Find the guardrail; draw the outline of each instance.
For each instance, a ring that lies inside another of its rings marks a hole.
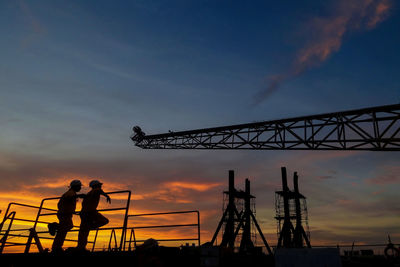
[[[127,194],[126,202],[124,206],[115,208],[103,209],[98,210],[99,212],[118,211],[124,211],[123,224],[119,227],[105,227],[96,229],[93,241],[88,241],[88,244],[92,244],[91,252],[95,250],[98,235],[100,231],[104,231],[111,230],[110,238],[108,244],[108,251],[124,251],[127,249],[126,245],[128,244],[128,251],[132,250],[132,243],[136,249],[137,243],[145,240],[136,240],[135,230],[142,229],[167,228],[188,227],[196,227],[197,231],[196,237],[192,238],[183,238],[157,239],[157,241],[196,241],[200,246],[200,214],[198,210],[153,213],[139,214],[129,214],[129,210],[131,197],[131,190],[124,190],[122,191],[106,192],[110,195],[115,194]],[[38,224],[45,224],[52,223],[44,218],[57,215],[57,209],[49,208],[45,206],[47,202],[60,199],[61,197],[43,198],[39,206],[30,205],[21,203],[13,202],[9,203],[0,226],[0,236],[2,235],[0,242],[0,254],[3,252],[4,248],[14,246],[25,246],[25,253],[29,253],[32,244],[36,244],[40,252],[44,251],[40,243],[40,239],[47,240],[52,240],[55,238],[41,235],[49,232],[47,231],[37,231]],[[183,224],[176,224],[154,225],[128,227],[128,220],[139,217],[150,216],[172,215],[177,214],[189,214],[193,213],[197,215],[195,223]],[[14,206],[37,210],[35,219],[18,218],[15,211],[11,211]],[[12,229],[13,223],[17,221],[33,223],[32,228],[20,229]],[[10,242],[9,239],[17,237],[29,239],[26,243],[20,242]],[[68,232],[79,232],[79,227],[75,226]],[[116,230],[121,230],[121,235],[118,243]],[[69,238],[64,241],[76,242],[79,240]],[[4,225],[8,222],[8,226],[7,230],[3,230]],[[131,235],[127,241],[127,235],[129,229]],[[75,212],[74,215],[79,215],[79,212]],[[24,234],[27,230],[30,234]]]
[[[188,227],[197,227],[197,238],[185,238],[163,239],[157,239],[157,241],[167,242],[176,241],[197,241],[200,247],[200,215],[199,211],[195,210],[188,211],[166,212],[139,214],[128,215],[127,217],[130,218],[136,217],[153,216],[169,215],[178,214],[186,214],[195,213],[197,216],[197,223],[189,224],[178,224],[156,225],[132,227],[131,226],[131,231],[129,241],[124,241],[124,251],[127,243],[129,243],[128,250],[131,250],[131,243],[134,243],[134,247],[136,248],[138,242],[143,242],[146,240],[136,240],[135,230],[140,229],[146,229],[165,228]]]
[[[45,203],[52,200],[57,200],[61,197],[43,198],[39,206],[25,204],[14,202],[9,203],[5,213],[4,218],[0,226],[0,234],[3,234],[3,226],[12,214],[12,219],[8,225],[8,230],[3,235],[1,240],[0,255],[5,247],[14,246],[25,246],[25,253],[29,253],[31,244],[33,243],[31,238],[32,230],[37,234],[39,239],[45,239],[52,240],[55,238],[51,237],[39,236],[39,234],[48,233],[48,231],[36,231],[37,225],[40,224],[47,224],[51,222],[40,219],[46,216],[52,216],[57,215],[57,210],[45,207]],[[97,210],[101,212],[124,210],[125,211],[123,224],[122,227],[104,228],[96,229],[96,232],[94,241],[89,241],[88,244],[93,244],[92,251],[94,251],[99,230],[100,231],[116,229],[122,229],[121,239],[119,249],[121,249],[126,235],[127,218],[131,196],[131,190],[124,190],[122,191],[107,192],[108,195],[128,193],[127,198],[126,205],[118,208],[104,209]],[[16,212],[10,212],[12,206],[17,206],[34,209],[38,209],[35,220],[16,217]],[[12,226],[15,221],[29,222],[33,224],[32,228],[22,229],[12,229]],[[7,241],[7,237],[17,237],[28,238],[28,242],[24,243],[12,242]],[[20,232],[23,231],[30,231],[30,235],[24,234],[14,234],[9,232]],[[80,227],[74,226],[75,229],[70,230],[69,232],[78,232]],[[65,241],[77,242],[77,239],[65,239]],[[79,215],[79,212],[75,212],[74,215]],[[42,213],[47,210],[49,212]],[[34,242],[36,244],[36,238]]]

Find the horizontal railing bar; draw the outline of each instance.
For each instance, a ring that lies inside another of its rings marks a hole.
[[[98,210],[99,212],[102,211],[109,211],[122,210],[126,210],[126,207],[122,208],[117,208],[103,209]]]
[[[76,229],[72,229],[67,232],[74,232],[79,231],[79,227],[78,226],[74,226],[72,227]],[[38,234],[47,233],[49,233],[49,231],[37,231]]]
[[[103,212],[106,211],[111,211],[122,210],[126,210],[125,206],[124,208],[115,208],[105,209],[97,210],[98,212],[103,211]],[[43,214],[38,215],[40,216],[48,216],[57,215],[57,213],[45,213]],[[81,212],[80,211],[78,212],[72,213],[75,215],[80,215]]]
[[[172,227],[181,227],[198,226],[198,224],[178,224],[174,225],[164,225],[148,226],[142,226],[129,228],[132,229],[138,229],[155,228]]]
[[[127,193],[131,193],[131,191],[129,190],[122,190],[120,191],[106,192],[108,194],[112,194]]]
[[[7,247],[16,246],[26,246],[26,243],[18,243],[12,242],[8,242],[3,246]]]
[[[39,216],[53,216],[58,214],[56,213],[46,213],[42,214],[39,214]]]
[[[124,190],[120,191],[116,191],[110,192],[105,192],[108,194],[113,194],[124,193],[128,193],[132,191],[129,190]],[[46,198],[42,199],[42,202],[50,200],[56,200],[62,198],[60,197],[53,197],[49,198]],[[46,208],[41,208],[44,209]]]
[[[180,212],[166,212],[156,213],[138,214],[133,214],[127,216],[129,217],[145,216],[158,215],[164,215],[175,214],[194,213],[198,213],[198,211],[184,211]],[[96,210],[100,212],[103,211],[109,211],[122,210],[126,210],[126,208],[124,207],[122,208],[116,208],[104,209]],[[40,216],[56,215],[58,213],[46,213],[44,214],[40,214]],[[76,212],[73,214],[78,215],[80,214],[80,212]]]
[[[102,231],[105,230],[120,230],[124,228],[122,227],[107,227],[109,228],[105,228],[91,229],[94,230]],[[77,232],[80,230],[78,229],[73,229],[71,230],[67,231],[69,232]],[[48,233],[48,231],[38,231],[37,233],[39,234],[40,233]]]
[[[28,235],[21,235],[9,234],[8,236],[16,237],[27,238],[30,236]],[[43,239],[53,240],[55,238],[49,237],[44,237],[42,236],[38,238]],[[77,242],[79,240],[69,239],[65,239],[65,241]],[[92,241],[88,241],[88,243],[93,243]],[[5,243],[13,243],[11,242],[5,241],[7,242]],[[39,233],[38,231],[37,233]]]
[[[13,202],[12,202],[8,204],[10,205],[8,206],[14,205],[26,207],[39,209],[40,208],[39,206],[35,206],[21,203]],[[47,208],[43,208],[41,209],[52,211],[56,211],[58,210]]]
[[[34,220],[25,219],[19,218],[14,218],[14,221],[22,221],[29,222],[33,222],[33,223],[37,221]],[[38,221],[37,222],[37,223],[46,224],[50,223],[51,222]]]
[[[189,213],[198,213],[198,211],[197,210],[193,210],[191,211],[185,211],[169,212],[152,213],[138,214],[134,214],[128,215],[128,217],[143,216],[160,215],[176,214]]]
[[[10,229],[9,232],[18,231],[28,231],[32,228],[28,228],[24,229]],[[7,230],[2,230],[1,229],[0,234],[3,232],[7,232]]]
[[[157,239],[156,241],[160,242],[173,241],[196,241],[199,239],[195,238],[197,239]],[[142,242],[146,241],[147,239],[145,240],[135,240],[137,241],[130,240],[124,241],[127,243]]]
[[[9,233],[8,236],[17,237],[29,237],[29,235],[21,235],[13,234]]]

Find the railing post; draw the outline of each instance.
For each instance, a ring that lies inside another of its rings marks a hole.
[[[108,246],[108,250],[109,252],[112,251],[111,245],[112,239],[114,236],[115,242],[116,244],[116,236],[115,231],[116,230],[112,229],[110,237]]]
[[[10,217],[12,217],[11,219],[7,230],[3,236],[1,245],[0,249],[0,253],[1,255],[3,251],[8,237],[9,233],[11,229],[12,224],[14,220],[16,212],[11,212],[8,216],[4,218],[3,223]]]
[[[44,198],[41,202],[40,206],[39,207],[38,211],[34,224],[33,229],[37,230],[36,229],[36,226],[38,222],[39,218],[41,214],[41,211],[45,200]]]
[[[26,244],[25,251],[24,253],[26,254],[29,253],[30,247],[32,243],[32,239],[34,239],[36,246],[37,246],[40,253],[44,252],[43,248],[40,242],[40,240],[35,229],[33,228],[30,229],[30,234],[28,238],[28,240]]]
[[[134,227],[132,227],[130,236],[129,241],[129,246],[128,250],[130,251],[132,250],[131,246],[132,240],[132,236],[133,238],[134,248],[136,248],[136,238],[134,230]],[[126,240],[125,241],[126,243]]]
[[[200,237],[200,215],[199,211],[196,211],[197,215],[198,232],[198,243],[199,247],[201,246]]]
[[[95,246],[97,239],[99,229],[97,227],[96,232],[94,239],[92,248],[92,252],[94,252]]]
[[[28,239],[25,250],[24,254],[25,253],[29,253],[30,248],[32,241],[33,235],[33,231],[37,232],[36,231],[36,226],[38,222],[38,220],[40,216],[43,204],[45,200],[44,198],[41,202],[34,224],[31,230],[30,230],[31,232]]]
[[[9,204],[4,215],[2,223],[0,225],[0,232],[2,231],[3,225],[6,220],[8,216],[8,213],[12,204],[14,203],[12,202],[10,203]]]
[[[125,250],[125,246],[126,234],[128,218],[129,207],[130,205],[131,191],[128,191],[128,198],[125,212],[124,221],[123,227],[121,235],[121,239],[119,249],[119,251],[121,251]]]

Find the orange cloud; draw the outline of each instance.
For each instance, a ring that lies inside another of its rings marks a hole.
[[[384,0],[379,2],[378,2],[375,7],[375,9],[373,13],[373,16],[371,16],[367,24],[368,28],[373,28],[379,23],[388,17],[390,9],[392,6],[392,2],[391,4],[390,0]]]
[[[201,192],[205,192],[214,188],[221,185],[221,183],[200,183],[196,182],[174,181],[166,182],[160,184],[156,187],[150,192],[146,193],[141,193],[133,192],[132,199],[135,200],[155,200],[167,202],[172,203],[182,204],[186,204],[193,203],[193,197],[190,193],[190,191]]]
[[[202,192],[206,191],[217,186],[221,185],[221,183],[200,183],[188,182],[176,181],[174,182],[170,182],[164,183],[164,186],[171,188],[180,189],[188,189],[197,191]]]
[[[99,180],[104,183],[103,188],[108,191],[115,191],[126,190],[127,184],[125,183],[117,183],[109,181],[105,181],[102,179],[97,177],[79,176],[72,174],[66,174],[56,177],[49,177],[39,178],[36,184],[31,185],[27,185],[24,187],[28,189],[35,188],[67,188],[72,180],[79,179],[82,183],[84,188],[88,188],[90,181],[95,180]]]
[[[10,202],[26,202],[38,204],[43,198],[43,197],[38,195],[34,195],[26,191],[13,191],[15,192],[10,191],[12,192],[1,193],[0,196],[0,204],[3,205],[3,203],[7,205]]]
[[[308,26],[307,32],[311,32],[313,36],[311,39],[303,48],[299,49],[290,69],[279,74],[274,74],[269,77],[269,84],[267,88],[259,92],[255,97],[255,103],[257,104],[264,100],[274,92],[284,82],[301,74],[311,68],[318,66],[329,58],[332,54],[340,49],[344,36],[351,31],[358,30],[367,30],[371,29],[388,17],[392,4],[391,0],[356,0],[352,1],[342,0],[337,2],[336,12],[330,17],[324,17],[314,18]]]

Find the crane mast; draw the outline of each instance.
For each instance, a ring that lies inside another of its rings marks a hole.
[[[400,104],[390,105],[315,115],[235,125],[159,134],[147,135],[137,126],[133,127],[134,133],[131,137],[136,146],[145,149],[223,149],[264,150],[358,150],[381,151],[400,151]]]

